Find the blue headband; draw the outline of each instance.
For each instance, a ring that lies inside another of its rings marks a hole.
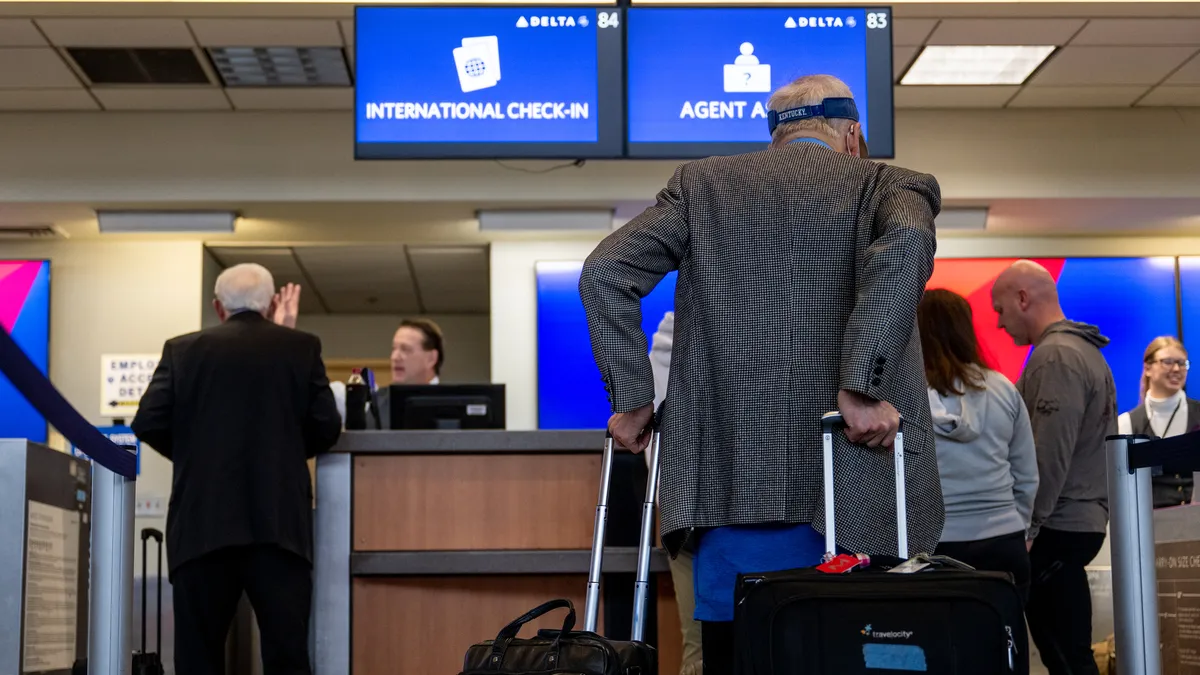
[[[774,132],[778,125],[790,122],[818,117],[850,119],[856,122],[860,119],[854,99],[850,98],[826,98],[819,104],[811,105],[780,111],[768,110],[768,122],[770,133]]]

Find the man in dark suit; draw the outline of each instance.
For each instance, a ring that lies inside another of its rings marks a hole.
[[[702,649],[706,675],[732,673],[733,586],[737,573],[816,565],[824,551],[820,415],[840,408],[848,425],[836,436],[835,463],[839,547],[870,554],[896,554],[893,460],[879,448],[892,445],[901,413],[905,419],[908,527],[911,551],[932,551],[940,537],[944,515],[921,352],[915,323],[917,306],[932,271],[940,190],[934,177],[861,159],[861,131],[850,90],[837,78],[819,75],[801,78],[777,91],[769,101],[772,142],[764,151],[692,162],[679,166],[653,206],[605,239],[585,262],[580,283],[595,355],[614,413],[608,425],[617,441],[636,451],[646,446],[656,392],[639,303],[669,271],[678,270],[673,351],[662,424],[660,517],[664,543],[674,556],[686,540],[695,543],[696,618],[702,621]]]
[[[226,635],[243,591],[254,608],[260,629],[264,668],[267,675],[310,675],[307,641],[311,600],[312,512],[311,482],[306,460],[331,448],[342,428],[322,362],[320,341],[314,336],[272,323],[276,302],[271,274],[259,265],[238,265],[223,272],[217,280],[215,306],[221,325],[169,340],[131,426],[138,437],[173,462],[173,483],[166,533],[169,571],[174,593],[176,675],[211,675],[224,672]]]

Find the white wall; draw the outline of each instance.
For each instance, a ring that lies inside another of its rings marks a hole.
[[[297,328],[316,334],[322,340],[323,356],[328,359],[368,358],[373,359],[389,358],[394,333],[401,320],[418,316],[384,315],[302,315],[297,320]],[[436,322],[443,331],[446,353],[441,380],[446,383],[489,382],[491,376],[490,341],[490,317],[486,315],[434,315],[419,316]]]
[[[201,320],[199,307],[202,272],[202,245],[198,242],[146,243],[96,243],[52,242],[23,244],[0,243],[0,257],[48,258],[51,262],[51,326],[50,379],[66,400],[94,425],[110,424],[111,420],[100,415],[100,360],[103,353],[159,353],[166,339],[199,329]],[[172,481],[172,464],[153,451],[143,447],[141,473],[135,486],[138,497],[169,497]],[[165,528],[165,518],[138,518],[134,528]],[[140,545],[135,547],[135,569],[140,570]],[[61,449],[65,448],[57,434],[52,434],[52,443]]]
[[[586,166],[536,174],[513,171],[491,161],[354,162],[353,157],[353,116],[345,112],[261,113],[104,112],[100,113],[0,113],[0,156],[22,158],[0,164],[0,201],[49,203],[313,201],[520,202],[600,202],[651,198],[668,177],[676,162],[636,161],[589,161]],[[1200,168],[1200,109],[1047,110],[898,110],[896,115],[897,163],[937,175],[946,199],[969,200],[1090,197],[1196,197]]]

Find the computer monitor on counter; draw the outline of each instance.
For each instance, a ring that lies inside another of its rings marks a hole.
[[[391,429],[404,430],[505,429],[505,384],[401,385],[392,384],[389,388]]]

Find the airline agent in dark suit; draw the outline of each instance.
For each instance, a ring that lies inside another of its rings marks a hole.
[[[319,338],[278,324],[267,318],[276,312],[272,275],[261,266],[249,264],[231,267],[217,278],[215,306],[221,325],[169,340],[132,425],[136,436],[173,462],[173,484],[166,532],[169,573],[174,592],[175,636],[175,671],[177,675],[214,675],[224,672],[226,636],[242,592],[246,593],[255,611],[261,635],[265,675],[310,675],[307,643],[311,596],[312,516],[311,481],[305,460],[329,449],[339,437],[341,425],[322,360]]]

